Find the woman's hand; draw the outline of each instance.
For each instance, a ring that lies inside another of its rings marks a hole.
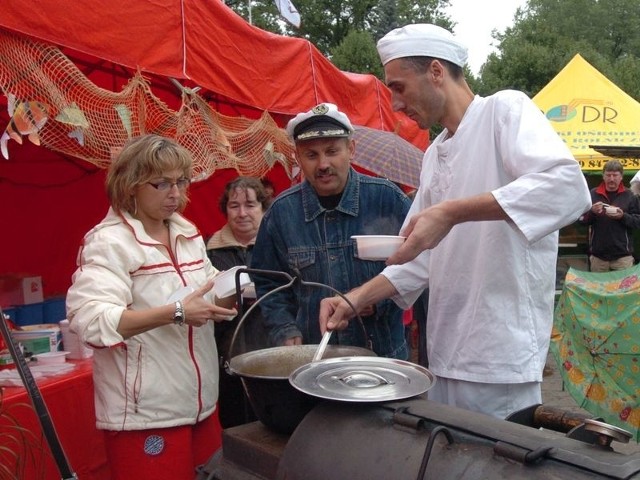
[[[212,288],[214,283],[213,281],[209,281],[197,289],[192,293],[185,297],[182,302],[185,314],[185,323],[197,327],[201,326],[212,320],[218,322],[229,320],[233,318],[238,314],[236,308],[226,308],[215,305],[204,298]]]

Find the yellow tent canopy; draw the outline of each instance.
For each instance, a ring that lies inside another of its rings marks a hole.
[[[569,147],[584,171],[596,171],[601,172],[605,162],[617,155],[610,153],[629,151],[640,147],[640,104],[613,83],[585,60],[581,55],[577,55],[532,99],[551,122],[554,128]],[[630,157],[620,158],[626,169],[633,170],[640,170],[640,158]]]

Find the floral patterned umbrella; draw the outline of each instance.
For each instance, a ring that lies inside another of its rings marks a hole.
[[[556,309],[550,348],[557,362],[567,390],[581,407],[610,424],[629,431],[638,442],[640,433],[640,265],[625,270],[603,273],[587,272],[569,269]]]

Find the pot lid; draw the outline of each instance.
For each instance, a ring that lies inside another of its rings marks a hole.
[[[288,378],[293,387],[307,394],[324,399],[351,402],[373,402],[399,400],[422,394],[431,388],[436,380],[432,372],[421,366],[402,360],[374,357],[343,357],[323,360],[304,365],[295,370]]]

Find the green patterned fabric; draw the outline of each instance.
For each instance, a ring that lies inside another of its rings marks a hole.
[[[614,272],[598,273],[575,270],[570,268],[566,276],[563,289],[556,307],[550,348],[557,362],[567,390],[581,407],[610,424],[628,430],[638,442],[640,428],[640,265],[628,269]]]

